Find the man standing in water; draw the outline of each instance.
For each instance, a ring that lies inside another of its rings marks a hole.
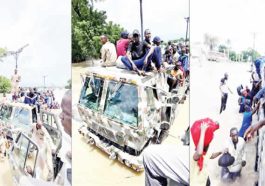
[[[226,81],[227,83],[228,78],[228,74],[226,73],[224,74],[224,78],[221,79],[221,83],[219,88],[220,88],[222,98],[221,96],[221,103],[220,114],[226,109],[226,105],[228,96],[228,91],[232,94],[233,94],[229,87],[228,88]]]

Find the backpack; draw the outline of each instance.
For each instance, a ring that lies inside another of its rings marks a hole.
[[[233,164],[235,160],[236,159],[232,156],[231,155],[229,152],[227,152],[223,154],[218,160],[218,165],[222,167],[227,167]]]

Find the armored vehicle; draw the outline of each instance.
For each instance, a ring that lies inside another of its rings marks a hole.
[[[7,130],[7,134],[9,139],[16,139],[16,137],[19,132],[23,132],[28,135],[30,136],[31,131],[33,124],[37,119],[37,114],[33,107],[26,104],[20,103],[9,102],[0,105],[0,123],[5,130]],[[58,119],[60,109],[56,109],[54,110],[40,110],[39,116],[41,121],[42,121],[44,126],[49,133],[54,144],[54,149],[56,152],[61,148],[62,138],[62,129],[60,123]]]
[[[161,143],[166,136],[169,129],[174,121],[177,104],[184,94],[186,85],[170,92],[167,83],[167,73],[148,72],[146,76],[139,76],[133,72],[113,67],[90,67],[88,71],[82,75],[83,85],[80,95],[79,102],[77,106],[81,119],[86,123],[79,129],[79,133],[85,137],[88,143],[93,144],[107,153],[111,159],[117,159],[121,162],[137,171],[143,170],[142,159],[141,154],[145,148],[151,143]]]

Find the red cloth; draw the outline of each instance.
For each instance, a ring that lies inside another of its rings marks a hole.
[[[204,146],[202,147],[207,147],[213,139],[215,130],[219,129],[219,124],[218,124],[209,118],[205,118],[205,119],[198,120],[194,122],[191,128],[191,133],[194,144],[197,149],[197,147],[199,142],[201,130],[201,125],[203,122],[208,123],[208,128],[206,129],[204,141]],[[201,171],[203,167],[203,157],[206,153],[204,150],[203,154],[198,161],[198,165],[200,168]]]
[[[129,43],[130,40],[128,39],[121,39],[117,41],[116,49],[117,51],[117,57],[121,56],[125,56],[126,54],[126,53]]]

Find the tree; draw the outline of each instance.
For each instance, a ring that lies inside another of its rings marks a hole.
[[[4,76],[0,76],[0,93],[7,93],[11,91],[11,81],[5,77]]]
[[[227,47],[224,45],[219,45],[218,47],[218,51],[222,53],[225,53],[227,51]]]
[[[256,58],[257,58],[261,56],[257,51],[250,48],[248,48],[248,49],[241,52],[242,56],[243,54],[243,60],[245,61],[249,61],[247,60],[252,59],[253,62]]]
[[[3,57],[6,53],[6,48],[0,48],[0,57]]]
[[[72,87],[72,82],[70,78],[67,82],[67,85],[64,87],[67,89],[71,89]]]
[[[7,51],[6,48],[0,48],[0,63],[2,60],[1,58],[4,57],[5,57]]]
[[[205,34],[204,37],[204,44],[206,44],[209,48],[211,51],[217,46],[218,42],[218,38],[214,36],[208,35],[210,34]]]
[[[230,50],[229,57],[230,60],[232,61],[236,61],[236,60],[237,56],[236,58],[237,55],[235,51]]]
[[[123,29],[121,26],[112,22],[106,22],[107,17],[105,11],[99,11],[94,9],[92,5],[94,1],[84,0],[72,0],[72,61],[75,62],[83,61],[89,58],[98,58],[100,55],[100,50],[101,46],[100,41],[100,36],[104,34],[108,36],[111,42],[115,43],[119,38],[120,34]]]

